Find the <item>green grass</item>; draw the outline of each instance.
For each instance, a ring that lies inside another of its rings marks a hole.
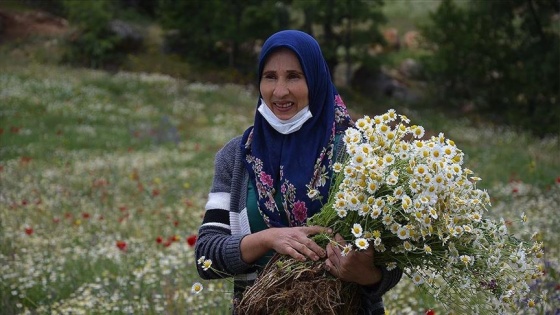
[[[34,64],[26,65],[2,62],[0,76],[0,187],[0,308],[7,314],[33,313],[50,314],[72,310],[89,314],[168,313],[206,314],[227,313],[232,293],[229,281],[202,281],[196,275],[193,249],[186,242],[186,238],[197,233],[212,178],[214,153],[228,140],[244,131],[252,122],[256,98],[255,90],[240,86],[191,83],[156,74],[109,73]],[[456,120],[388,103],[427,129],[442,131],[467,153],[466,163],[483,179],[495,200],[494,216],[502,216],[515,221],[523,211],[536,220],[528,226],[512,225],[512,232],[530,236],[536,228],[542,241],[552,246],[560,241],[556,228],[560,223],[556,212],[560,204],[560,185],[554,183],[560,173],[557,139],[535,139],[530,136],[488,126],[474,127],[464,120]],[[438,302],[415,291],[409,280],[405,279],[387,295],[386,304],[391,315],[409,310],[421,313],[428,308],[438,309]],[[191,285],[200,280],[205,286],[203,293],[197,295],[190,292]],[[369,112],[361,108],[357,113],[373,115],[381,112],[380,107]],[[550,249],[551,262],[557,263],[558,251]],[[116,241],[126,241],[126,251],[117,248]]]

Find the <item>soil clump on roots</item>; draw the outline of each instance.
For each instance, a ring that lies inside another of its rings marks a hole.
[[[357,285],[343,282],[329,274],[324,268],[324,261],[314,262],[300,262],[286,256],[276,254],[265,267],[253,285],[246,289],[240,302],[236,307],[237,314],[285,314],[304,315],[327,314],[356,314],[361,306],[361,298]]]

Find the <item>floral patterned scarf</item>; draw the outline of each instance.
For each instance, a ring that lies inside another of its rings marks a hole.
[[[331,181],[335,134],[353,124],[344,104],[332,82],[327,65],[316,40],[304,32],[293,30],[277,32],[265,42],[260,53],[258,75],[259,83],[267,57],[278,48],[288,48],[297,55],[307,82],[309,93],[309,107],[313,116],[298,131],[285,135],[281,134],[274,130],[258,111],[256,111],[254,125],[245,131],[242,142],[246,155],[245,164],[251,180],[257,191],[258,207],[266,224],[270,227],[283,227],[282,214],[279,209],[284,209],[290,227],[304,225],[307,219],[320,210],[323,203],[327,200]],[[279,192],[281,193],[282,207],[277,206],[274,197]],[[260,96],[256,108],[262,100]]]

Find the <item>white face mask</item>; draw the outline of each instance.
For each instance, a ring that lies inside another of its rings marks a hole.
[[[258,110],[261,114],[274,129],[280,133],[286,135],[294,132],[300,129],[303,124],[312,117],[311,113],[308,106],[305,107],[297,113],[291,118],[287,120],[282,120],[277,117],[270,109],[261,98],[261,104],[258,108]]]

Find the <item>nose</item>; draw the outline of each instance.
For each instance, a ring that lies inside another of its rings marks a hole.
[[[279,80],[276,84],[274,88],[273,95],[278,98],[281,98],[289,94],[289,90],[287,86],[286,82],[281,81]]]

